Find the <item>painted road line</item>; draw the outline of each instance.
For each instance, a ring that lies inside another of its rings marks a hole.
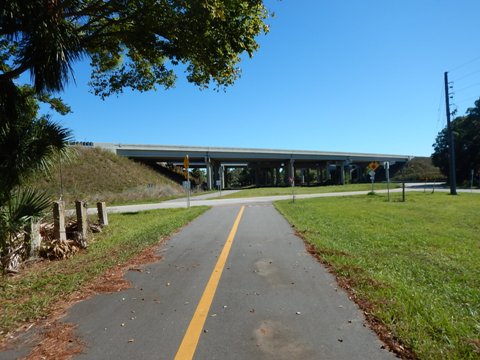
[[[192,359],[194,354],[210,308],[230,251],[242,216],[244,211],[244,206],[242,206],[237,216],[220,255],[204,291],[194,314],[179,348],[175,357],[175,360],[187,360]]]

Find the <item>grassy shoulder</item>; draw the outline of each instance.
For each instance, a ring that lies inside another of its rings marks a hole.
[[[110,225],[100,234],[96,234],[95,238],[86,250],[67,260],[46,262],[23,271],[21,275],[14,277],[0,277],[0,335],[15,330],[20,325],[48,315],[54,310],[56,302],[81,288],[113,267],[127,262],[148,247],[156,244],[204,212],[207,207],[193,207],[188,209],[169,209],[127,214],[113,214],[109,216]]]
[[[165,197],[150,199],[143,199],[127,201],[115,201],[115,200],[111,203],[106,206],[121,206],[126,205],[149,204],[154,204],[166,201],[173,200],[182,199],[186,199],[187,194],[183,193],[182,194]],[[206,191],[200,191],[192,192],[190,196],[193,199],[198,196],[202,196],[213,193],[219,192],[215,190],[208,190]]]
[[[368,304],[368,310],[421,359],[478,359],[480,354],[480,224],[478,220],[478,212],[480,208],[480,196],[473,194],[464,194],[454,197],[444,194],[430,194],[417,193],[408,195],[407,202],[387,202],[384,196],[366,196],[301,200],[294,203],[284,201],[276,203],[277,207],[304,238],[316,248],[322,260],[330,266],[339,279],[350,286],[359,303]]]
[[[327,193],[338,192],[361,191],[369,191],[373,188],[371,184],[349,184],[345,185],[333,185],[327,186],[305,187],[295,187],[293,190],[296,194],[308,194]],[[233,194],[221,197],[224,198],[237,198],[258,197],[265,196],[288,195],[292,195],[292,187],[266,187],[264,188],[254,188],[242,190]],[[387,183],[374,183],[374,189],[376,190],[387,189]],[[390,189],[396,188],[400,185],[392,183],[390,185]]]

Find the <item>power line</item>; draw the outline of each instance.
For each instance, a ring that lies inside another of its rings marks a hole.
[[[437,113],[437,123],[436,125],[438,133],[440,127],[440,123],[442,120],[442,128],[444,123],[443,121],[445,118],[445,113],[443,112],[444,108],[444,95],[443,83],[442,86],[440,89],[440,96],[438,108]]]
[[[471,88],[476,86],[480,85],[480,82],[478,82],[473,84],[472,84],[459,89],[454,89],[454,94]]]
[[[453,82],[457,82],[464,79],[477,74],[480,74],[480,70],[475,71],[464,75],[458,78],[456,78],[452,79]]]
[[[476,95],[478,96],[474,96],[467,98],[463,98],[459,100],[455,100],[455,103],[458,104],[463,104],[470,101],[476,99],[474,100],[478,100],[480,97],[480,95]]]
[[[478,60],[480,60],[480,56],[477,57],[472,59],[454,68],[449,70],[449,72],[455,71],[468,65]]]

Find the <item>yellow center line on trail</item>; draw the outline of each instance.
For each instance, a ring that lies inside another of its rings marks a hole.
[[[175,357],[175,360],[187,360],[192,359],[194,354],[211,305],[230,251],[242,216],[244,211],[244,206],[242,206],[237,216],[213,271],[207,284],[190,323]]]

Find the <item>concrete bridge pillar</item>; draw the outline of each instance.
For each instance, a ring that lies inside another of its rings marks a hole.
[[[228,188],[230,186],[229,181],[228,172],[228,168],[227,166],[223,166],[223,175],[224,181],[223,188]]]
[[[213,188],[213,171],[211,161],[209,157],[205,157],[206,176],[207,184],[207,188],[210,190],[214,189]]]
[[[340,164],[340,183],[341,185],[345,185],[345,161],[342,161]]]
[[[223,189],[225,188],[226,178],[226,167],[223,166],[225,165],[220,165],[219,168],[219,179],[221,183],[221,189]]]
[[[295,177],[294,159],[292,159],[289,161],[288,168],[288,177],[294,181]]]
[[[354,181],[354,177],[353,175],[355,172],[357,181],[359,178],[358,176],[357,165],[352,165],[354,164],[350,165],[349,171],[350,179],[353,184]]]
[[[274,169],[274,179],[273,177],[274,182],[274,186],[278,186],[279,185],[280,175],[280,169],[277,165]]]
[[[331,179],[330,167],[330,163],[328,161],[326,164],[326,177],[327,181],[330,181]]]
[[[213,168],[212,175],[212,185],[215,189],[217,186],[217,180],[220,180],[221,182],[221,172],[220,165],[215,162],[212,165],[212,170]]]

